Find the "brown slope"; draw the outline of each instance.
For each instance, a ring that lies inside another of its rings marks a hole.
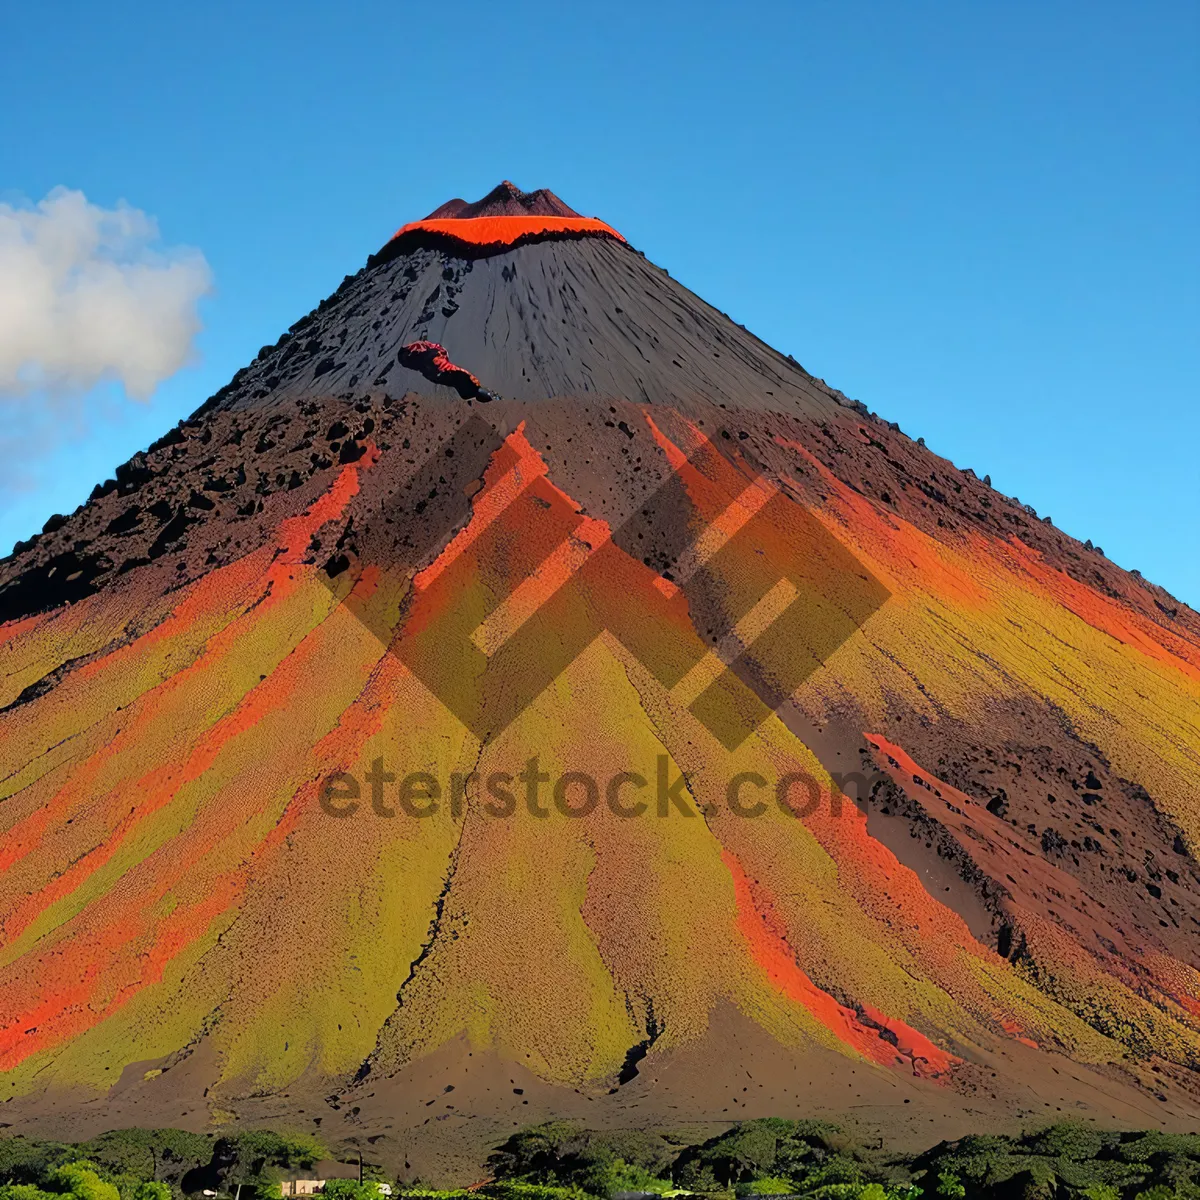
[[[526,215],[576,217],[581,216],[547,188],[525,193],[506,179],[480,200],[471,204],[457,197],[441,205],[428,215],[424,220],[467,219],[497,216],[519,216]]]

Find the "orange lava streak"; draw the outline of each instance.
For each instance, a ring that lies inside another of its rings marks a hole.
[[[732,522],[736,523],[738,509],[745,506],[739,501],[748,490],[757,490],[772,494],[779,490],[755,472],[747,472],[721,454],[702,430],[681,417],[695,440],[695,446],[690,457],[663,432],[647,411],[643,415],[658,447],[662,450],[672,469],[684,484],[700,516],[710,529]]]
[[[1007,568],[1019,585],[1052,600],[1098,631],[1140,651],[1146,657],[1175,668],[1193,680],[1200,680],[1200,647],[1117,600],[1047,564],[1043,554],[1015,537],[1004,539],[969,529],[966,534],[968,552]],[[777,436],[775,443],[798,454],[818,472],[823,484],[830,488],[851,517],[849,524],[860,534],[872,530],[887,547],[890,556],[881,564],[891,570],[905,569],[904,559],[917,571],[912,580],[944,599],[976,604],[989,600],[987,593],[962,570],[956,570],[943,556],[939,543],[902,518],[887,514],[874,502],[852,490],[801,443]]]
[[[0,624],[0,645],[4,644],[10,640],[36,627],[51,614],[47,613],[41,613],[16,621]]]
[[[1137,650],[1147,657],[1175,668],[1193,680],[1200,681],[1200,648],[1159,625],[1143,615],[1047,564],[1040,553],[1014,537],[1005,545],[1021,570],[1056,602],[1092,627]]]
[[[493,456],[485,472],[483,490],[473,498],[470,520],[454,537],[432,563],[414,576],[413,585],[417,591],[426,590],[495,522],[533,479],[548,475],[548,466],[524,436],[525,424],[523,420]]]
[[[314,777],[288,803],[275,826],[241,865],[213,880],[204,899],[190,906],[180,906],[159,924],[150,947],[137,954],[138,976],[120,985],[106,1002],[93,1008],[103,971],[119,952],[147,930],[148,915],[172,887],[172,879],[159,876],[137,894],[127,889],[121,896],[125,909],[88,936],[70,938],[45,955],[35,986],[45,990],[25,1009],[13,984],[0,988],[0,1011],[19,1014],[0,1025],[0,1071],[10,1070],[29,1056],[67,1040],[100,1023],[148,985],[160,981],[166,965],[244,896],[252,872],[267,854],[279,846],[296,827],[303,814],[312,809],[329,772],[345,768],[377,732],[394,697],[397,679],[406,670],[393,656],[385,655],[362,691],[331,731],[316,744]]]
[[[231,639],[228,626],[212,636],[199,657],[134,701],[141,705],[128,725],[73,770],[66,783],[50,800],[8,830],[0,847],[0,874],[35,850],[49,828],[66,814],[74,799],[89,792],[102,767],[144,732],[156,717],[148,698],[165,695],[211,663],[213,655],[221,652]],[[76,676],[83,680],[106,669],[119,670],[123,661],[183,631],[204,611],[216,605],[224,592],[237,594],[263,575],[269,564],[269,555],[262,550],[205,576],[163,622],[133,642],[80,668]]]
[[[529,215],[427,220],[409,223],[401,227],[393,237],[393,241],[406,234],[417,232],[435,233],[468,244],[486,246],[509,246],[523,238],[580,235],[607,236],[624,243],[626,239],[609,224],[594,218]]]
[[[1047,906],[1073,906],[1092,927],[1132,955],[1124,934],[1100,911],[1104,907],[1088,895],[1076,878],[1043,858],[1005,820],[988,811],[987,807],[920,766],[899,746],[877,733],[864,733],[868,745],[875,753],[876,760],[902,789],[910,793],[914,784],[922,790],[916,797],[930,815],[948,830],[993,879],[1009,879],[1006,890],[1017,905],[1025,909],[1047,911]]]
[[[379,461],[379,450],[372,443],[368,443],[366,453],[359,463],[344,467],[328,491],[322,495],[303,513],[283,521],[277,534],[285,560],[294,563],[299,561],[306,555],[311,538],[323,525],[340,517],[346,506],[359,490],[359,471],[373,466]]]
[[[221,601],[221,595],[238,594],[263,575],[270,564],[270,551],[264,547],[223,567],[218,567],[201,578],[187,590],[180,601],[162,621],[128,644],[83,664],[75,671],[75,679],[86,680],[120,668],[123,664],[159,644],[189,631],[197,619],[213,610]]]
[[[898,1019],[888,1017],[879,1010],[863,1005],[863,1013],[876,1029],[863,1023],[857,1014],[817,987],[799,966],[783,934],[775,927],[772,906],[760,885],[751,885],[735,855],[723,849],[721,855],[734,884],[739,930],[747,940],[753,956],[777,991],[798,1003],[835,1036],[877,1065],[893,1066],[902,1055],[910,1060],[914,1074],[931,1078],[945,1073],[960,1060],[940,1049],[927,1038]],[[880,1035],[885,1030],[896,1040],[892,1043]]]
[[[776,435],[776,444],[797,454],[818,473],[822,483],[833,492],[846,515],[848,527],[854,531],[856,548],[873,559],[876,566],[894,582],[902,582],[909,591],[915,586],[937,595],[940,599],[977,608],[989,600],[990,596],[970,574],[968,567],[956,568],[952,557],[936,540],[902,518],[886,512],[875,502],[851,489],[801,443]],[[972,549],[979,548],[985,555],[991,548],[984,538],[972,531],[967,536]],[[832,533],[844,542],[847,536],[827,518],[822,518]]]
[[[265,716],[284,708],[305,682],[306,665],[317,649],[314,639],[306,638],[274,673],[251,690],[230,713],[208,729],[182,765],[172,762],[156,768],[137,781],[129,791],[138,801],[105,836],[103,843],[84,855],[48,885],[21,904],[0,925],[5,941],[12,941],[45,910],[80,886],[115,855],[131,831],[153,814],[167,806],[184,786],[200,778],[215,762],[222,749],[236,737],[257,725]],[[356,583],[352,595],[359,600],[367,599],[377,588],[378,568],[370,567]]]
[[[539,564],[522,580],[506,599],[480,626],[478,632],[485,652],[490,654],[502,645],[579,571],[589,557],[608,544],[611,534],[608,524],[596,518],[584,517],[578,526]]]
[[[926,1073],[917,1066],[922,1061],[933,1069],[930,1074],[943,1074],[962,1060],[936,1046],[931,1040],[899,1019],[890,1017],[871,1005],[863,1003],[861,1007],[862,1015],[874,1025],[892,1035],[901,1054],[913,1062],[915,1074]]]
[[[1036,926],[1055,943],[1057,953],[1070,960],[1074,971],[1088,974],[1099,972],[1098,961],[1103,961],[1108,973],[1133,991],[1143,991],[1146,981],[1190,1012],[1195,1012],[1195,971],[1165,954],[1132,945],[1122,929],[1072,875],[1047,861],[1003,820],[977,801],[921,767],[902,748],[877,733],[864,734],[880,766],[911,796],[917,787],[916,799],[961,845],[980,868],[995,881],[1007,880],[1005,908],[1027,934]],[[1021,1028],[1001,1018],[1000,1025],[1018,1040],[1025,1040]]]
[[[46,804],[9,829],[0,848],[0,872],[4,871],[36,849],[52,824],[69,810],[72,800],[87,792],[103,766],[140,737],[156,718],[153,704],[144,703],[126,728],[73,772],[64,787]],[[297,585],[288,568],[294,566],[306,552],[311,538],[326,522],[337,519],[358,490],[358,465],[372,466],[378,454],[374,450],[360,463],[343,468],[333,486],[300,515],[282,521],[278,534],[282,555],[266,570],[265,587],[274,606]],[[205,577],[163,623],[120,651],[88,664],[79,672],[82,678],[109,666],[138,649],[162,640],[187,627],[232,580],[239,588],[249,584],[266,563],[260,552]],[[152,690],[159,697],[180,686],[210,665],[215,657],[228,652],[237,638],[237,620],[214,635],[198,658]]]
[[[848,801],[836,815],[832,803],[822,804],[803,818],[805,826],[832,859],[856,900],[876,919],[884,923],[942,987],[952,990],[955,984],[970,986],[956,959],[963,953],[980,958],[994,954],[978,943],[961,916],[929,894],[916,874],[899,862],[895,855],[868,832],[866,815]],[[691,499],[709,520],[724,510],[729,495],[747,481],[737,466],[711,447],[701,430],[689,427],[700,447],[689,459],[646,414],[655,438],[686,488]],[[878,513],[873,521],[882,523]]]
[[[644,417],[656,443],[663,452],[673,470],[678,473],[687,468],[688,464],[687,456],[673,441],[664,434],[648,412],[644,412]]]

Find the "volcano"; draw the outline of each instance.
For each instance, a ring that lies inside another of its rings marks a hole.
[[[837,1114],[912,1143],[1065,1114],[1137,1126],[1190,1127],[1200,1110],[1200,615],[808,373],[689,292],[602,221],[505,182],[477,204],[454,200],[409,225],[177,427],[0,565],[0,1119],[17,1131],[77,1135],[132,1124],[201,1128],[236,1120],[307,1127],[419,1170],[470,1173],[489,1143],[538,1118],[582,1115],[593,1125],[716,1123],[762,1115]]]

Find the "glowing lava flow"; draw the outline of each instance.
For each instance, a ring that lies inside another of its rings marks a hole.
[[[451,361],[445,349],[439,343],[427,341],[416,341],[401,348],[397,358],[402,365],[419,372],[432,382],[452,387],[464,399],[476,398],[484,403],[496,398],[492,392],[484,388],[476,376]]]
[[[595,218],[531,215],[427,220],[409,223],[400,228],[392,238],[392,242],[413,234],[431,234],[471,245],[505,247],[536,238],[591,236],[607,236],[623,243],[626,239],[610,225]]]

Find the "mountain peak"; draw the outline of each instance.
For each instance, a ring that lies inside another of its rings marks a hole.
[[[499,216],[542,216],[577,217],[581,215],[567,205],[554,193],[544,188],[525,193],[509,180],[504,180],[483,198],[471,204],[460,198],[451,199],[430,213],[424,220],[468,219]]]
[[[1153,1107],[1156,1126],[1195,1129],[1200,1118],[1200,810],[1194,801],[1200,618],[852,401],[709,305],[595,218],[536,211],[561,201],[504,184],[473,206],[458,201],[407,227],[200,408],[0,565],[0,1092],[12,1129],[119,1127],[152,1111],[167,1125],[219,1111],[257,1124],[268,1103],[286,1128],[316,1110],[330,1140],[384,1138],[378,1154],[442,1154],[425,1095],[441,1080],[477,1080],[455,1096],[484,1119],[452,1142],[471,1154],[536,1105],[550,1117],[588,1111],[601,1128],[640,1118],[717,1122],[748,1070],[772,1089],[804,1077],[810,1095],[912,1100],[908,1126],[952,1136],[966,1123],[1015,1124],[1036,1105],[1122,1122]]]

